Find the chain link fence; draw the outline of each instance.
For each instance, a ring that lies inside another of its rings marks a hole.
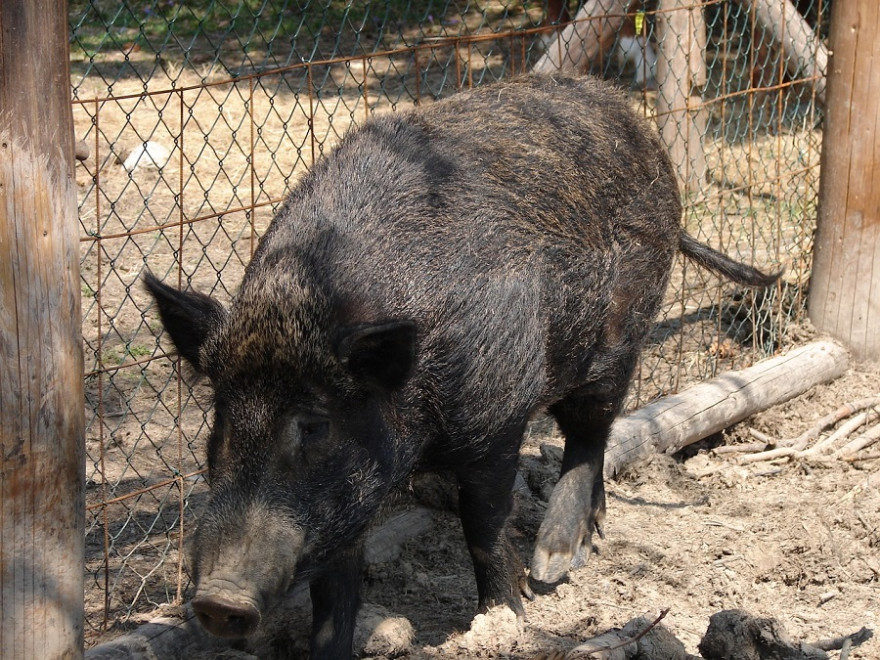
[[[801,340],[818,186],[821,113],[814,77],[789,66],[770,25],[762,24],[754,1],[658,2],[616,2],[397,0],[346,2],[339,0],[193,0],[72,0],[70,4],[71,76],[75,124],[84,158],[78,166],[87,429],[87,641],[94,644],[106,631],[126,626],[184,598],[188,586],[182,542],[204,490],[204,439],[210,411],[210,393],[167,349],[158,319],[139,281],[146,268],[165,280],[228,300],[275,210],[299,179],[349,128],[377,112],[393,111],[533,69],[552,52],[573,58],[584,41],[600,44],[591,55],[577,55],[575,69],[618,80],[645,115],[673,117],[676,134],[691,139],[681,163],[688,230],[727,253],[770,270],[785,265],[784,283],[767,292],[742,292],[683,262],[676,265],[663,313],[645,352],[630,403],[633,407],[724,369],[739,367]],[[820,49],[830,0],[808,0],[797,7]],[[657,107],[669,81],[661,76],[688,77],[684,105]],[[705,65],[702,74],[670,65],[675,48]],[[580,46],[563,34],[580,25]],[[702,163],[692,176],[695,145]],[[786,0],[766,0],[765,5],[790,6]]]

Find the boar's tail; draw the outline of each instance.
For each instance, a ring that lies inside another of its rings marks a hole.
[[[739,284],[755,287],[765,287],[774,283],[782,273],[781,270],[772,274],[767,274],[753,267],[740,263],[704,244],[699,242],[682,230],[680,234],[679,249],[684,255],[701,266],[710,270]]]

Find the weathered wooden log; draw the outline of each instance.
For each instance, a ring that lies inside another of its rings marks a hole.
[[[605,475],[612,477],[628,466],[656,452],[674,453],[684,447],[732,425],[755,413],[793,398],[814,386],[837,378],[844,373],[849,363],[846,350],[830,341],[819,341],[794,349],[783,355],[762,361],[744,370],[728,372],[674,395],[663,398],[617,420],[612,429],[605,461]]]
[[[158,618],[117,639],[95,647],[85,653],[86,660],[146,660],[154,658],[164,658],[169,660],[188,658],[207,651],[218,650],[228,647],[228,642],[211,635],[199,624],[191,610],[186,610],[181,617],[168,617]]]
[[[632,0],[589,0],[577,13],[573,21],[565,26],[548,45],[544,54],[533,67],[533,71],[539,73],[553,73],[557,72],[576,73],[582,71],[608,53],[613,45],[617,35],[626,18],[626,12]]]
[[[786,70],[792,76],[802,75],[811,79],[819,102],[824,104],[829,55],[826,47],[790,0],[736,0],[749,11],[754,13],[757,20],[771,35],[774,43],[780,48]]]

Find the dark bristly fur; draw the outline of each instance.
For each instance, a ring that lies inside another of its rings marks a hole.
[[[675,250],[744,285],[767,285],[775,279],[729,259],[683,234],[677,180],[653,129],[629,109],[626,98],[594,79],[527,77],[475,90],[412,111],[375,118],[353,132],[296,187],[264,236],[228,312],[204,295],[179,292],[148,276],[145,280],[172,340],[187,360],[210,378],[215,394],[215,423],[207,446],[212,499],[193,540],[194,609],[209,631],[228,636],[250,635],[267,609],[296,581],[309,580],[313,602],[312,658],[349,658],[358,596],[361,537],[387,492],[417,469],[451,469],[458,477],[460,514],[475,570],[480,609],[504,603],[522,616],[521,591],[529,593],[520,560],[505,534],[518,453],[526,423],[540,409],[553,413],[566,437],[562,473],[537,540],[530,576],[549,584],[563,577],[604,519],[603,454],[609,428],[619,410],[643,341],[663,297]]]

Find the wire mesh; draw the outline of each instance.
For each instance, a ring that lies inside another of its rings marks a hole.
[[[787,268],[782,284],[766,292],[743,292],[682,261],[675,268],[663,313],[645,350],[628,405],[637,405],[728,368],[739,367],[801,340],[818,186],[821,109],[813,79],[789,61],[771,32],[744,1],[566,2],[387,0],[379,2],[219,0],[73,0],[70,4],[72,93],[77,134],[91,153],[77,168],[80,207],[87,430],[87,639],[94,644],[107,629],[124,626],[184,598],[188,584],[181,547],[196,504],[205,493],[203,440],[210,413],[210,393],[166,349],[158,319],[138,281],[147,267],[160,278],[229,300],[272,214],[303,173],[349,129],[377,112],[392,111],[530,70],[551,52],[575,60],[574,69],[618,80],[641,111],[672,127],[672,142],[685,143],[681,170],[688,230],[726,253],[768,269]],[[813,36],[814,57],[826,30],[829,0],[797,2]],[[662,106],[667,89],[684,89],[684,97]],[[578,43],[564,35],[578,27]]]

